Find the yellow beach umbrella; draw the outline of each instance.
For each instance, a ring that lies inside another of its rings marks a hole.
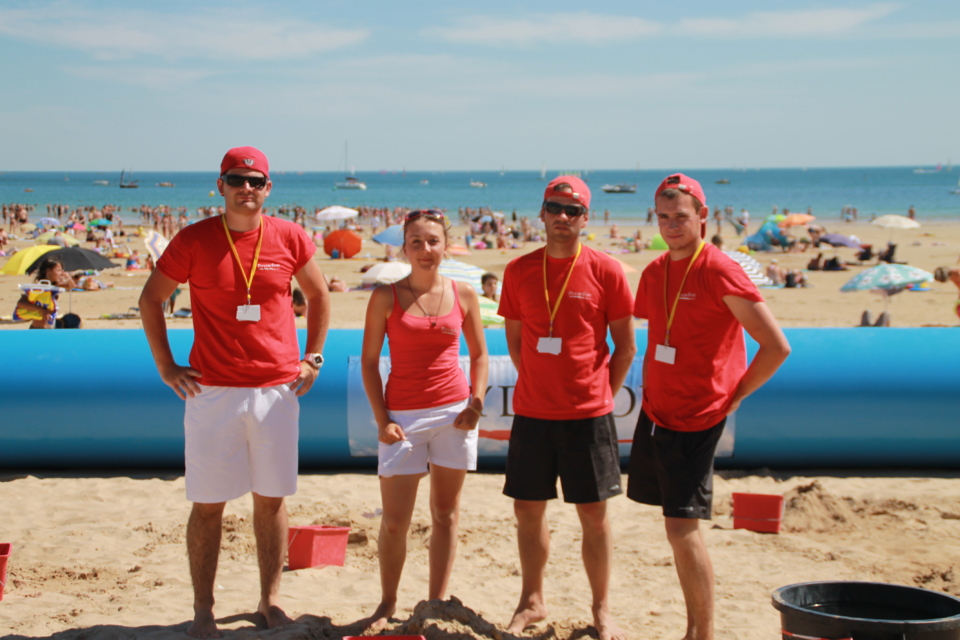
[[[49,243],[52,238],[56,235],[57,231],[49,231],[39,235],[36,239],[37,243],[43,245]],[[75,246],[80,244],[79,240],[72,236],[61,232],[60,238],[69,246]]]
[[[37,245],[20,250],[14,254],[3,267],[0,272],[7,275],[20,275],[24,274],[29,266],[39,257],[51,251],[62,248],[56,245]]]

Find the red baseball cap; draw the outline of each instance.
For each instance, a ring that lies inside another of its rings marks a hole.
[[[563,175],[555,178],[548,184],[544,193],[544,201],[551,197],[566,199],[581,205],[589,210],[591,195],[590,191],[587,186],[580,178],[570,175]],[[562,185],[569,185],[573,192],[558,188]]]
[[[223,175],[232,169],[239,168],[249,169],[261,172],[269,179],[269,164],[265,155],[259,150],[253,147],[245,146],[230,149],[225,155],[221,163],[221,168],[220,175]]]
[[[664,190],[672,188],[689,194],[698,199],[702,206],[707,206],[705,194],[699,182],[681,173],[677,173],[671,175],[664,179],[658,187],[655,193],[655,200]]]

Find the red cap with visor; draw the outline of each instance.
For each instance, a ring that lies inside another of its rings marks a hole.
[[[225,155],[221,163],[221,168],[220,175],[224,175],[229,171],[233,169],[240,168],[254,170],[260,172],[269,179],[269,164],[267,158],[261,151],[253,147],[245,146],[230,149]]]
[[[544,201],[550,198],[561,198],[582,205],[584,208],[589,209],[591,196],[590,190],[587,186],[580,178],[570,175],[563,175],[555,178],[548,184],[544,193]],[[560,187],[566,184],[571,188],[572,192]]]
[[[655,200],[664,191],[668,189],[676,189],[682,192],[687,193],[697,199],[703,207],[707,206],[705,195],[702,187],[699,182],[681,173],[677,173],[669,176],[662,181],[655,192]],[[703,218],[701,226],[701,238],[706,238],[707,221]]]

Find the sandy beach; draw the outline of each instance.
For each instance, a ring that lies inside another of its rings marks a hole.
[[[770,593],[779,586],[813,580],[866,580],[913,585],[960,595],[960,484],[955,473],[882,472],[868,477],[840,472],[775,473],[762,471],[718,473],[713,522],[704,524],[717,575],[717,637],[761,640],[779,636],[779,615],[770,604]],[[0,476],[0,541],[13,543],[5,596],[0,605],[0,637],[181,639],[193,613],[184,539],[188,511],[182,476],[175,472],[149,475],[133,470],[112,477],[70,475]],[[301,476],[299,492],[289,500],[290,523],[350,526],[345,565],[285,572],[281,592],[295,625],[267,632],[255,616],[257,577],[249,497],[229,503],[216,592],[219,623],[228,638],[336,638],[361,632],[356,622],[373,611],[379,596],[377,560],[379,489],[374,473],[332,473]],[[431,640],[469,637],[499,639],[519,596],[520,580],[512,506],[501,493],[503,478],[494,472],[470,475],[463,496],[460,548],[448,602],[422,602],[427,584],[428,490],[423,488],[413,523],[399,610],[387,633],[424,635]],[[677,638],[685,627],[684,605],[659,511],[618,497],[610,502],[616,547],[612,608],[631,638]],[[555,502],[549,510],[554,540],[546,584],[551,616],[527,635],[539,638],[575,639],[590,635],[589,591],[580,559],[579,526],[573,507]],[[809,272],[810,288],[762,290],[783,327],[843,327],[857,325],[862,310],[882,311],[881,297],[870,293],[841,294],[838,288],[864,266],[847,272]],[[100,276],[117,286],[104,291],[72,294],[61,302],[83,318],[85,328],[140,328],[139,319],[101,319],[134,307],[148,272],[116,269]],[[926,270],[956,263],[960,249],[960,224],[940,223],[893,233],[898,259]],[[932,282],[928,292],[901,292],[890,303],[893,327],[956,326],[954,285]],[[785,495],[784,527],[779,536],[732,529],[730,493],[742,491]],[[361,267],[383,257],[383,247],[366,240],[361,256],[347,261],[316,257],[326,275],[359,286]],[[603,226],[592,225],[590,246],[609,251],[628,266],[630,286],[636,288],[642,269],[661,252],[622,253]],[[368,291],[333,293],[333,328],[362,328]],[[529,243],[524,249],[476,251],[460,259],[501,275],[509,260],[541,245]],[[881,247],[891,235],[889,230],[864,223],[828,227]],[[0,310],[11,312],[26,276],[0,276]],[[784,268],[803,269],[812,253],[756,254],[764,268],[775,257]],[[656,227],[620,228],[627,237],[637,228],[649,239]],[[824,252],[852,260],[853,249]],[[190,320],[171,319],[170,327],[190,327]],[[188,287],[176,307],[190,307]],[[6,330],[27,330],[24,324],[2,324]],[[143,249],[139,239],[129,237],[128,247]],[[724,241],[732,247],[736,238],[729,230]]]
[[[868,292],[840,293],[839,288],[857,273],[875,262],[852,268],[848,271],[806,273],[811,287],[789,289],[765,288],[762,293],[783,327],[844,327],[858,325],[863,310],[870,309],[875,318],[883,309],[882,297]],[[891,238],[897,244],[896,259],[931,272],[938,266],[955,265],[960,255],[960,224],[949,222],[928,223],[917,229],[891,231],[865,222],[850,224],[823,222],[829,231],[855,236],[882,249]],[[75,293],[61,300],[61,306],[81,316],[84,328],[140,328],[139,320],[106,320],[103,315],[126,313],[134,306],[149,272],[115,269],[103,272],[101,279],[115,283],[115,288],[102,291]],[[889,300],[893,327],[958,326],[952,303],[957,299],[957,288],[949,283],[931,282],[929,291],[900,293]],[[351,287],[360,286],[361,268],[384,258],[384,247],[370,240],[368,228],[361,253],[352,259],[332,260],[320,249],[315,257],[327,277],[338,277]],[[594,222],[588,228],[594,239],[584,241],[591,247],[609,253],[629,266],[627,277],[632,289],[636,289],[643,267],[660,255],[661,251],[623,252],[623,242],[609,239],[609,228]],[[333,294],[331,328],[362,328],[369,292],[350,291]],[[475,250],[469,255],[456,258],[501,276],[509,260],[543,245],[528,242],[524,248],[504,250]],[[9,316],[20,295],[15,285],[32,281],[30,276],[0,275],[0,315]],[[785,269],[804,269],[816,252],[812,249],[802,253],[754,253],[754,257],[766,268],[774,258]],[[629,237],[638,229],[647,240],[657,232],[656,226],[619,226],[620,236]],[[824,258],[836,255],[847,261],[854,260],[855,250],[847,248],[835,249],[826,248]],[[736,249],[738,241],[731,228],[725,225],[723,236],[727,248]],[[128,236],[125,245],[146,255],[140,238]],[[184,287],[176,307],[189,307],[189,287]],[[450,231],[454,241],[462,241],[466,228],[457,225]],[[191,327],[190,319],[170,319],[170,327]],[[0,328],[26,330],[25,324],[0,324]],[[14,241],[14,246],[31,246],[32,242]],[[133,233],[137,228],[131,225],[126,231]],[[715,230],[711,222],[709,234]]]

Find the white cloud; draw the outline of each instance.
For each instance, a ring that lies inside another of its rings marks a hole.
[[[460,19],[455,27],[430,27],[423,30],[423,35],[457,43],[521,46],[545,43],[561,46],[568,42],[586,42],[596,44],[615,41],[637,39],[658,34],[661,29],[660,25],[642,18],[584,13],[556,13],[531,16],[523,19],[502,19],[485,16],[473,16]]]
[[[158,90],[170,90],[193,84],[213,76],[214,72],[193,68],[189,69],[149,66],[132,66],[128,65],[116,66],[73,66],[67,67],[63,70],[70,74],[83,79],[128,85]]]
[[[238,59],[256,61],[295,59],[344,47],[364,41],[370,35],[366,29],[335,29],[297,19],[279,17],[251,9],[217,10],[182,16],[139,10],[103,12],[68,8],[65,4],[30,10],[0,10],[0,36],[82,51],[100,60],[120,60],[146,56],[169,60],[209,60]]]
[[[818,9],[812,10],[750,13],[738,18],[686,18],[679,21],[678,30],[684,34],[718,37],[776,37],[780,38],[833,36],[850,31],[867,23],[889,16],[900,8],[894,3],[878,3],[866,7],[855,9]]]

